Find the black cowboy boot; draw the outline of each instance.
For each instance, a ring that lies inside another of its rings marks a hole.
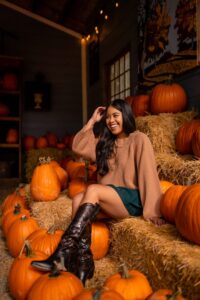
[[[91,221],[95,217],[99,210],[99,205],[90,203],[83,203],[79,208],[74,218],[69,226],[66,230],[62,237],[60,242],[57,248],[51,256],[47,260],[39,261],[32,261],[31,265],[41,271],[48,271],[52,269],[55,264],[63,263],[67,271],[75,273],[74,266],[74,260],[76,259],[78,248],[78,244],[83,232],[87,226]]]
[[[92,223],[88,224],[83,233],[81,238],[79,242],[78,248],[77,265],[77,269],[76,274],[80,279],[83,283],[85,285],[86,280],[92,278],[94,273],[95,266],[94,265],[93,255],[90,248],[91,244],[91,224]]]

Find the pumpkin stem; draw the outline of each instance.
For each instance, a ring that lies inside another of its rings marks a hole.
[[[169,74],[168,79],[164,82],[167,84],[172,84],[174,82],[173,75],[171,74]]]
[[[55,232],[55,225],[54,225],[50,226],[50,227],[47,232],[49,234],[54,234]]]
[[[127,267],[125,263],[123,262],[121,262],[120,267],[122,268],[121,275],[122,278],[130,278],[129,272]]]
[[[98,300],[100,297],[102,293],[102,290],[98,288],[93,292],[92,297],[93,300]]]
[[[20,213],[21,209],[21,206],[18,202],[14,207],[14,209],[13,214],[16,215]]]
[[[32,248],[31,247],[30,242],[29,240],[25,240],[22,247],[20,252],[19,255],[20,257],[23,253],[24,251],[25,253],[26,257],[31,257],[33,254]]]
[[[173,295],[168,295],[166,296],[168,300],[177,300],[179,296],[183,295],[182,294],[181,289],[182,288],[178,287],[177,291],[174,292]]]

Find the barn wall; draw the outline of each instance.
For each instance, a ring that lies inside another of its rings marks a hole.
[[[42,72],[47,82],[51,83],[51,110],[44,112],[29,111],[23,110],[23,124],[22,129],[23,135],[30,134],[37,136],[43,135],[48,130],[55,132],[61,138],[66,132],[73,133],[82,125],[82,116],[81,65],[81,46],[79,40],[59,31],[18,13],[3,7],[0,8],[0,28],[6,31],[4,42],[1,43],[1,53],[8,55],[18,56],[22,57],[24,61],[23,82],[35,80],[35,76],[37,72]],[[12,19],[12,23],[7,21]],[[24,99],[24,101],[29,101],[29,99]]]

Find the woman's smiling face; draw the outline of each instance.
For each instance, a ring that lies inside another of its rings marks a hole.
[[[106,124],[108,128],[111,132],[112,134],[117,136],[118,138],[122,138],[126,136],[123,129],[123,119],[121,111],[118,110],[112,106],[109,106],[106,113]]]

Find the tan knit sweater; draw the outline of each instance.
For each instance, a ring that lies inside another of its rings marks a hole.
[[[140,194],[143,207],[143,217],[146,219],[153,217],[160,217],[160,201],[162,193],[158,176],[153,149],[150,140],[143,132],[135,131],[126,138],[116,140],[116,156],[108,161],[109,167],[109,171],[104,177],[98,176],[98,183],[105,184],[112,184],[117,186],[121,186],[129,188],[135,188],[139,189]],[[73,142],[72,148],[74,152],[90,160],[95,161],[96,157],[95,150],[97,140],[94,135],[92,129],[87,129],[85,125],[76,135]]]

